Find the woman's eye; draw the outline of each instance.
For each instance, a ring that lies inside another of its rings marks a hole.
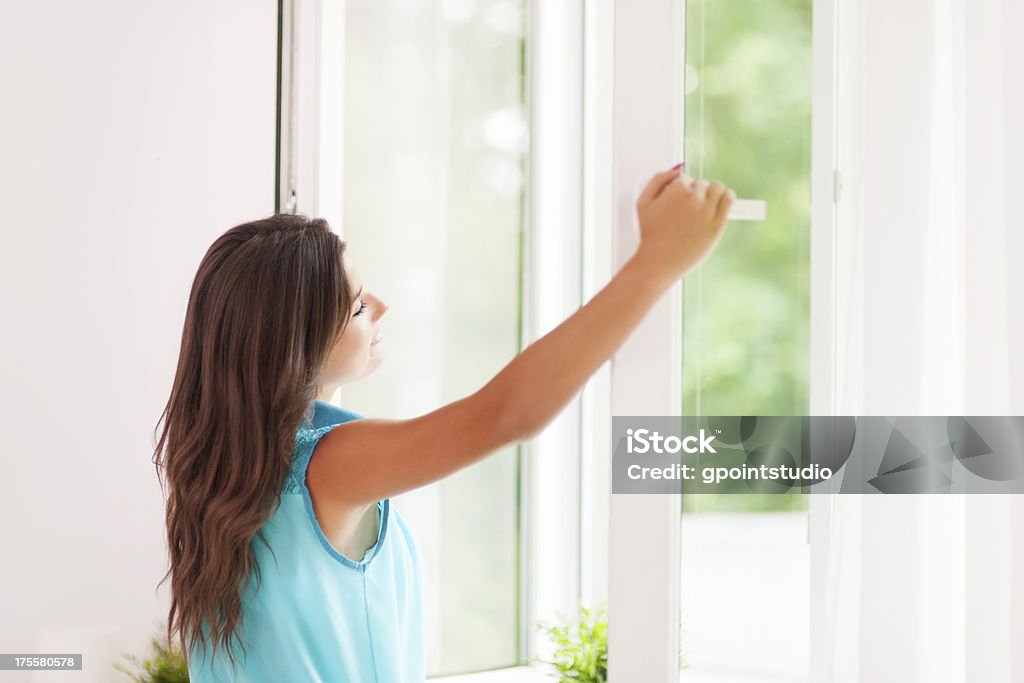
[[[360,307],[356,313],[354,313],[354,315],[358,315],[362,313],[367,307],[365,303],[361,299],[360,301]]]

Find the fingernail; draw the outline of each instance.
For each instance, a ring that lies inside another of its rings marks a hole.
[[[673,166],[671,170],[676,170],[680,168],[685,166],[685,162],[683,162]]]

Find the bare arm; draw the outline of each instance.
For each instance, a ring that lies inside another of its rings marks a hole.
[[[582,388],[586,382],[621,346],[674,281],[656,277],[656,271],[645,262],[639,252],[630,259],[608,285],[563,323],[525,349],[490,382],[494,390],[511,400],[510,414],[517,416],[519,426],[516,434],[525,439],[533,438],[553,420]]]
[[[722,184],[679,183],[674,172],[656,175],[637,204],[641,219],[641,248],[599,293],[551,332],[534,342],[477,392],[420,417],[405,420],[359,419],[340,425],[323,437],[310,464],[310,475],[338,506],[356,508],[437,481],[505,447],[531,437],[550,423],[601,365],[610,358],[673,283],[708,254],[720,236],[732,199]]]

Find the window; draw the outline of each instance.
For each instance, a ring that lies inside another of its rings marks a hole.
[[[651,0],[617,5],[614,11],[615,118],[613,188],[616,204],[616,265],[624,263],[636,241],[628,190],[640,175],[685,158],[690,174],[721,179],[736,189],[739,199],[765,201],[766,211],[758,220],[733,220],[714,256],[650,313],[640,330],[618,354],[611,389],[614,415],[806,415],[811,403],[810,225],[811,209],[811,93],[820,73],[811,69],[811,1],[769,2]],[[614,496],[611,502],[609,562],[610,678],[656,681],[803,680],[807,671],[809,551],[807,497],[745,495],[684,497],[682,505],[671,496]],[[780,578],[803,592],[774,610],[762,603],[747,610],[738,587]],[[743,623],[759,611],[770,615],[771,629]],[[745,656],[744,646],[763,654],[766,648],[783,647],[783,657]],[[702,594],[737,596],[700,603]],[[749,574],[751,556],[764,576]],[[763,642],[765,633],[781,634],[777,641]],[[679,655],[691,666],[680,674]],[[758,670],[741,666],[750,660],[761,664]],[[746,566],[749,572],[738,578],[733,570]]]

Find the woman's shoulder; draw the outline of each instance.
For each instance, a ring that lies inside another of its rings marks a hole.
[[[364,416],[354,411],[339,407],[332,404],[318,400],[315,401],[313,413],[311,419],[311,425],[307,429],[317,430],[329,427],[363,417]]]
[[[302,441],[317,440],[328,432],[334,427],[352,420],[363,418],[364,416],[356,412],[317,400],[308,412],[306,417],[300,425],[296,434],[296,441]]]
[[[361,414],[323,402],[318,400],[307,419],[301,424],[295,435],[295,446],[292,456],[290,473],[284,490],[289,493],[298,493],[301,489],[301,483],[305,478],[305,472],[317,444],[325,434],[339,425],[352,420],[362,418]]]

